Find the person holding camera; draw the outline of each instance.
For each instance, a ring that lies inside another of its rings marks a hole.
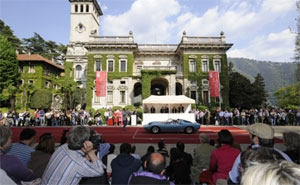
[[[46,185],[49,184],[53,185],[66,184],[79,184],[80,180],[84,177],[94,177],[103,175],[105,166],[97,156],[96,151],[99,144],[95,143],[93,138],[91,138],[91,132],[89,128],[84,126],[75,126],[70,132],[68,136],[68,143],[63,145],[56,150],[52,156],[47,166],[42,178],[42,185]]]

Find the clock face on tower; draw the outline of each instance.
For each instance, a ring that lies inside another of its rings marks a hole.
[[[75,28],[76,31],[80,33],[84,32],[86,29],[86,27],[81,23],[79,23]]]

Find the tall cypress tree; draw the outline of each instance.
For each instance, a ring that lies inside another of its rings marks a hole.
[[[14,89],[11,87],[16,87],[18,82],[19,82],[20,75],[18,71],[18,62],[15,50],[12,45],[8,40],[7,38],[1,35],[0,36],[0,101],[1,107],[5,101],[8,97],[3,94],[3,90],[8,88],[10,89]],[[14,93],[8,96],[10,98],[14,97]],[[11,101],[11,103],[13,102],[15,101]]]
[[[262,77],[260,73],[259,72],[255,78],[255,80],[252,85],[253,89],[252,102],[253,107],[257,108],[261,108],[263,104],[267,99],[267,94],[265,88],[264,78]]]

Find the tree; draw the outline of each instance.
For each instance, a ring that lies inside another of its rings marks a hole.
[[[0,100],[1,106],[4,104],[7,99],[7,96],[3,95],[3,90],[9,87],[11,88],[9,89],[13,89],[13,87],[17,87],[20,77],[20,75],[18,71],[18,62],[15,51],[12,45],[8,40],[7,38],[1,35],[0,36],[0,92],[1,92],[0,96]],[[10,96],[10,98],[14,98],[14,96]],[[12,104],[15,100],[11,100]],[[14,104],[10,106],[14,107]]]
[[[232,72],[230,73],[229,86],[229,101],[230,107],[236,107],[244,109],[248,109],[252,108],[252,97],[251,99],[252,93],[252,86],[250,80],[245,77],[239,73],[237,72]]]
[[[297,1],[297,9],[298,13],[297,24],[297,32],[295,44],[295,54],[294,59],[295,57],[295,62],[299,63],[300,61],[300,1]]]
[[[13,32],[9,26],[5,25],[5,24],[0,18],[0,35],[1,35],[7,38],[10,43],[11,43],[12,47],[16,50],[21,50],[21,40],[14,35]]]
[[[300,102],[300,82],[299,82],[289,86],[280,88],[273,94],[277,97],[278,101],[278,105],[283,108],[290,109],[295,109],[299,108]]]
[[[27,53],[38,54],[44,56],[44,57],[50,59],[48,60],[55,59],[56,61],[60,61],[62,63],[65,58],[65,54],[67,50],[67,48],[65,45],[61,44],[57,44],[56,42],[52,41],[45,41],[38,33],[34,33],[34,36],[30,38],[24,38],[22,44],[25,52]]]
[[[256,108],[260,108],[267,99],[267,94],[265,88],[264,78],[262,77],[260,73],[259,72],[255,78],[255,80],[252,85],[253,90],[253,94],[251,98],[252,98],[252,106]]]
[[[36,109],[49,109],[51,107],[52,99],[52,94],[50,90],[46,89],[37,89],[33,94],[31,98],[30,107]]]

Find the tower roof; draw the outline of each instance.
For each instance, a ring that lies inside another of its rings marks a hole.
[[[98,0],[69,0],[69,2],[93,2],[93,3],[99,14],[101,17],[103,14],[103,13],[97,1]]]

